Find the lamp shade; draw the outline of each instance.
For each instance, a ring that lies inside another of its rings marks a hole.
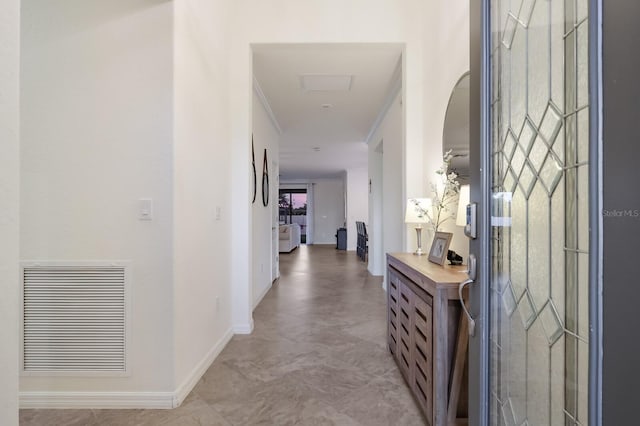
[[[457,214],[456,219],[456,225],[461,226],[466,226],[466,207],[470,201],[470,185],[461,185],[459,192],[459,197]]]
[[[405,223],[429,223],[429,218],[424,212],[430,212],[432,206],[430,198],[412,198],[407,201],[407,205],[405,219]]]

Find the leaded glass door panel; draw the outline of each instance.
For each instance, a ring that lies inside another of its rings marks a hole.
[[[589,228],[588,171],[589,165],[588,0],[490,0],[491,44],[490,64],[492,83],[491,103],[492,175],[490,326],[489,418],[492,425],[588,425],[589,297]]]

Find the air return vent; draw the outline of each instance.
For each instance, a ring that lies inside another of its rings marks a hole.
[[[126,374],[127,288],[127,266],[50,264],[23,265],[23,373],[93,374]]]

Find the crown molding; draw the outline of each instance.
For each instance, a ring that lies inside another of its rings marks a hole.
[[[254,75],[253,80],[253,88],[260,101],[271,121],[274,126],[279,134],[282,134],[282,130],[264,93],[258,81]]]
[[[368,133],[365,141],[368,145],[372,138],[378,130],[395,99],[400,92],[402,87],[402,58],[400,58],[392,75],[385,101],[382,107]]]

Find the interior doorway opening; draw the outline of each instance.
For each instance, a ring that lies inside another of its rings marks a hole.
[[[279,189],[279,222],[281,225],[290,224],[298,224],[300,227],[300,244],[307,244],[307,228],[308,222],[307,218],[308,198],[307,189]]]

